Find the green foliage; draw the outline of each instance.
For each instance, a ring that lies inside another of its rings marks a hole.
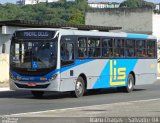
[[[120,4],[121,9],[122,8],[126,7],[131,8],[145,7],[152,7],[153,9],[154,5],[153,3],[142,0],[126,0]]]
[[[75,2],[66,2],[66,0],[60,0],[59,2],[53,3],[41,3],[34,5],[29,5],[23,6],[11,4],[0,4],[0,21],[5,20],[13,20],[17,19],[28,20],[47,21],[54,23],[60,23],[79,24],[84,24],[85,20],[85,12],[88,7],[86,0],[75,0]]]

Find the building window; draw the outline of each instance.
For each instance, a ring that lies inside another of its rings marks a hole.
[[[2,44],[2,53],[5,53],[6,51],[6,44]]]

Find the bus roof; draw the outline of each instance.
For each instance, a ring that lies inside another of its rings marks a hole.
[[[62,34],[60,35],[72,35],[87,36],[102,36],[106,37],[104,36],[109,37],[120,37],[125,38],[123,37],[127,38],[140,39],[157,39],[156,37],[152,35],[142,34],[131,33],[121,32],[104,32],[92,30],[88,31],[81,30],[69,29],[53,28],[28,28],[24,29],[20,29],[16,31],[23,31],[27,30],[25,31],[34,30],[43,30],[54,31],[58,31]]]

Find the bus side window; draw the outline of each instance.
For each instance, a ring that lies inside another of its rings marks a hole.
[[[123,58],[124,56],[124,40],[122,39],[115,39],[114,42],[114,57],[118,57]]]
[[[101,46],[100,48],[100,39],[98,38],[88,38],[88,44],[87,42],[88,48],[88,57],[95,58],[96,57],[97,58],[101,57],[100,50]]]
[[[124,53],[125,57],[129,58],[127,57],[131,58],[134,58],[135,56],[135,40],[129,39],[127,39],[126,42],[125,52]]]
[[[62,43],[61,46],[61,64],[62,66],[66,66],[74,63],[74,47],[73,43]]]
[[[109,57],[113,57],[113,39],[111,38],[105,38],[103,39],[102,40],[102,57],[106,57],[104,58]]]
[[[81,37],[79,38],[78,39],[78,57],[83,58],[87,57],[87,38]]]
[[[140,40],[136,41],[136,56],[139,57],[143,58],[146,57],[146,53],[145,40]]]
[[[156,41],[151,40],[147,40],[147,57],[152,58],[154,58],[156,55],[155,50],[156,52],[156,47],[155,49],[156,45],[155,43]]]

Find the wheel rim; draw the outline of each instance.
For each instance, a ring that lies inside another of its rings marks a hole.
[[[83,86],[81,82],[78,81],[76,85],[76,91],[77,95],[80,95],[81,94],[83,90]]]
[[[132,78],[129,78],[128,84],[128,88],[131,89],[132,89],[133,85],[133,81]]]

